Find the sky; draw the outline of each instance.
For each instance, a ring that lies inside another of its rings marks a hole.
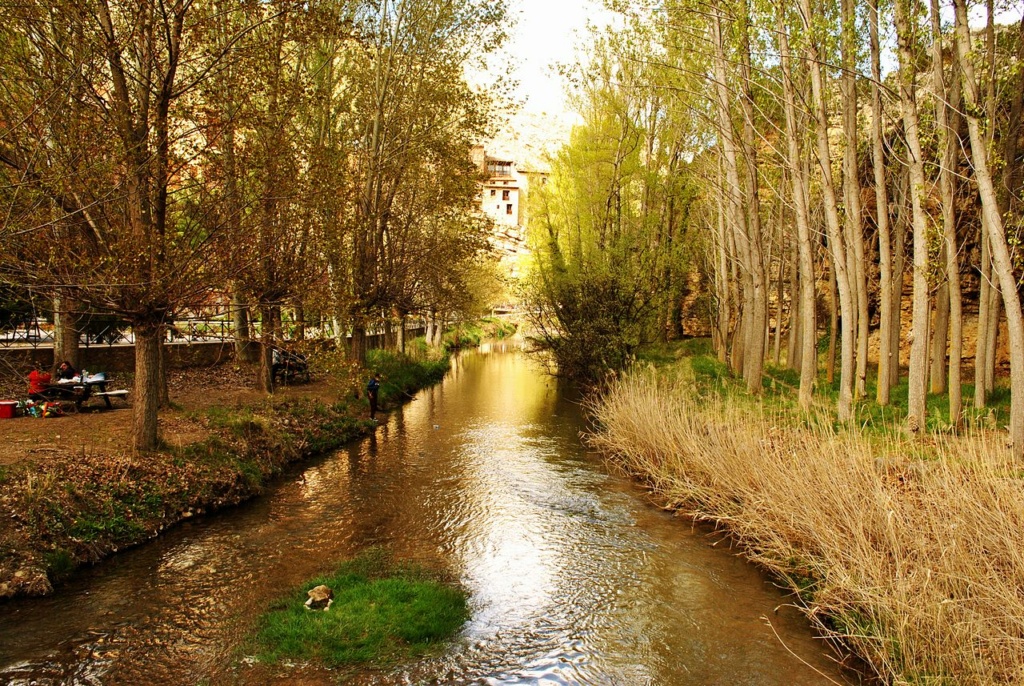
[[[574,61],[576,47],[585,35],[588,18],[602,23],[607,12],[591,0],[512,0],[510,7],[512,14],[518,17],[508,48],[509,55],[520,65],[515,74],[520,81],[519,95],[526,100],[523,108],[532,112],[554,114],[562,111],[565,107],[563,83],[555,71],[555,64]]]
[[[521,106],[501,135],[497,137],[495,143],[499,149],[526,155],[534,160],[545,151],[551,151],[567,139],[571,126],[578,121],[567,105],[564,80],[557,74],[557,65],[575,62],[577,46],[586,40],[588,23],[606,26],[613,15],[603,8],[602,0],[508,0],[509,12],[514,21],[509,38],[500,60],[512,67],[512,78],[519,82],[513,96]]]

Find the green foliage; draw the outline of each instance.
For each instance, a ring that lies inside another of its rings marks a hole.
[[[515,334],[518,328],[511,323],[496,317],[487,317],[477,321],[460,323],[453,326],[442,336],[442,345],[447,351],[452,351],[467,347],[478,347],[482,341],[489,339],[501,340]]]
[[[44,557],[48,577],[52,580],[59,580],[65,578],[76,568],[77,564],[74,558],[70,552],[62,548],[57,549],[47,552]]]
[[[681,325],[679,311],[689,275],[687,229],[695,192],[684,164],[666,149],[681,131],[667,129],[669,118],[650,120],[644,113],[658,106],[649,82],[648,64],[627,45],[610,40],[598,41],[583,72],[578,107],[584,123],[574,129],[570,141],[552,159],[549,183],[532,196],[530,212],[534,262],[525,296],[539,347],[552,351],[560,374],[588,381],[600,379],[608,369],[620,369],[630,361],[639,346],[654,339],[668,321],[676,336]]]
[[[312,660],[330,667],[364,663],[379,664],[423,655],[439,642],[453,635],[469,617],[465,592],[421,568],[394,563],[378,549],[367,553],[342,565],[331,575],[309,581],[299,590],[277,604],[260,620],[254,642],[259,659],[266,662],[276,662],[286,659]],[[311,611],[304,606],[308,591],[318,585],[325,585],[334,591],[334,600],[328,611]]]

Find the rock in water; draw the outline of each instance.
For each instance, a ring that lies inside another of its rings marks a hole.
[[[308,598],[305,604],[306,608],[312,610],[320,610],[327,611],[333,601],[333,591],[325,585],[321,585],[311,589],[308,593]]]

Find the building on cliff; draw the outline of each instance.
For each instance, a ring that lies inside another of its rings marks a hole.
[[[502,263],[506,265],[512,278],[518,278],[523,258],[528,255],[529,208],[528,199],[530,189],[546,184],[549,172],[542,164],[527,162],[506,151],[489,150],[483,145],[477,145],[471,149],[471,161],[479,168],[482,180],[479,195],[480,211],[493,221],[492,244],[501,256]]]

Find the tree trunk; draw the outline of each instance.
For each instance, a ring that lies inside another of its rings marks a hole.
[[[914,258],[913,269],[913,305],[912,338],[908,377],[908,427],[911,432],[924,431],[926,416],[926,377],[929,313],[927,218],[924,211],[922,195],[925,187],[924,162],[919,136],[918,112],[916,99],[914,45],[911,22],[906,5],[910,0],[895,0],[895,17],[899,48],[900,96],[907,149],[913,231]]]
[[[1002,314],[999,281],[993,254],[992,276],[995,281],[989,291],[990,295],[988,325],[985,333],[986,359],[984,378],[985,391],[987,395],[994,391],[995,385],[996,368],[998,361],[997,357],[999,326]]]
[[[158,354],[157,358],[158,362],[157,380],[158,390],[158,404],[160,409],[165,409],[170,407],[169,389],[168,380],[168,369],[166,343],[165,339],[167,330],[166,326],[161,326],[158,338]]]
[[[257,371],[257,389],[265,393],[273,394],[275,390],[272,365],[273,365],[273,348],[275,344],[275,330],[273,319],[272,307],[263,304],[260,308],[261,324],[261,344],[259,348],[259,363]]]
[[[718,337],[717,354],[718,360],[723,363],[728,362],[729,342],[729,332],[731,327],[732,309],[728,246],[726,235],[726,222],[723,197],[721,193],[716,193],[717,207],[717,221],[718,265],[716,281],[716,287],[719,301],[718,305],[717,330]],[[722,179],[721,165],[719,165],[719,175]]]
[[[796,371],[800,370],[799,352],[800,330],[800,323],[802,315],[801,294],[801,287],[799,273],[799,252],[798,241],[794,241],[790,259],[789,272],[789,285],[790,303],[787,338],[787,357],[786,364],[788,368]]]
[[[800,344],[794,360],[799,360],[800,377],[799,404],[806,411],[811,408],[814,384],[817,372],[815,312],[815,285],[813,251],[811,242],[810,219],[807,198],[807,177],[803,166],[796,110],[796,99],[785,14],[786,3],[781,1],[777,7],[777,25],[783,74],[783,85],[787,148],[787,159],[795,214],[797,258],[799,269],[799,308],[796,307],[796,292],[791,291],[791,311],[799,311]],[[829,359],[834,373],[834,354]],[[793,320],[791,313],[791,328]]]
[[[749,253],[749,267],[751,271],[751,312],[744,372],[748,392],[758,394],[762,392],[763,384],[762,379],[768,329],[767,325],[768,289],[762,245],[757,158],[757,148],[755,138],[755,117],[750,58],[750,0],[743,0],[740,32],[741,101],[744,119],[741,147],[746,168],[744,178],[744,205],[746,213],[747,242]]]
[[[252,363],[257,360],[258,352],[251,339],[248,306],[236,288],[232,288],[231,303],[232,325],[234,332],[234,338],[236,359],[240,362],[247,363]]]
[[[781,335],[784,311],[784,286],[786,275],[786,264],[785,255],[780,252],[779,259],[779,267],[776,290],[776,296],[777,302],[773,349],[773,364],[779,367],[781,360]],[[781,223],[781,212],[780,215],[780,245],[782,241]]]
[[[408,320],[408,315],[404,313],[401,313],[399,318],[397,334],[397,348],[399,352],[404,354],[406,351],[406,328]]]
[[[133,391],[132,414],[133,448],[138,452],[155,451],[158,447],[158,434],[160,327],[154,324],[134,323],[132,327],[135,341],[135,377]]]
[[[992,276],[988,234],[982,217],[982,223],[980,241],[981,245],[978,310],[975,356],[975,371],[974,378],[975,384],[974,407],[979,410],[987,406],[987,395],[986,374],[988,367],[988,341],[989,321],[992,302],[991,291],[991,280]]]
[[[856,14],[856,0],[842,0],[842,54],[843,70],[841,81],[843,108],[843,125],[845,142],[843,165],[843,185],[846,225],[845,238],[849,247],[848,256],[852,261],[850,275],[852,288],[856,301],[856,352],[855,393],[858,398],[866,396],[866,387],[869,325],[867,283],[862,221],[861,194],[857,159],[858,137],[857,127],[858,107],[856,84],[857,51]]]
[[[871,86],[872,104],[872,127],[871,131],[872,161],[875,189],[876,222],[879,236],[880,300],[879,358],[876,392],[876,402],[885,407],[890,401],[891,376],[893,349],[892,342],[893,312],[893,272],[888,199],[886,185],[882,131],[882,104],[880,92],[881,79],[878,16],[878,0],[869,0],[869,35],[872,78]],[[898,347],[896,353],[898,367]]]
[[[833,257],[832,264],[836,278],[842,325],[841,342],[840,386],[837,408],[840,421],[850,421],[853,417],[854,352],[855,336],[853,322],[854,300],[846,260],[846,247],[844,243],[831,167],[831,156],[828,135],[829,122],[825,99],[825,89],[815,25],[809,0],[800,0],[801,15],[804,22],[804,28],[811,33],[805,44],[805,53],[810,72],[812,91],[812,105],[816,121],[815,131],[817,159],[821,174],[822,189],[830,249]]]
[[[758,296],[750,232],[746,222],[753,213],[744,213],[739,176],[738,149],[730,108],[732,98],[728,88],[721,9],[716,5],[713,14],[714,46],[714,68],[716,93],[717,129],[726,175],[725,183],[728,213],[726,223],[735,246],[734,255],[739,259],[742,305],[740,311],[739,328],[740,334],[735,339],[731,361],[733,371],[744,375],[749,387],[751,380],[748,375],[763,362],[763,348],[758,344],[763,338],[763,329],[754,332]],[[759,353],[762,362],[749,367],[748,358]],[[758,388],[760,385],[760,374],[758,370]]]
[[[957,45],[961,63],[966,116],[971,143],[971,153],[989,236],[994,268],[1001,288],[1008,324],[1011,370],[1011,407],[1010,432],[1014,456],[1024,456],[1024,321],[1010,254],[1003,229],[996,192],[989,169],[988,155],[978,114],[979,100],[973,65],[970,60],[971,42],[967,19],[966,0],[954,0]]]
[[[365,367],[367,356],[367,333],[365,320],[361,317],[355,317],[353,320],[351,341],[350,348],[350,360],[361,367]]]
[[[295,327],[294,334],[294,340],[300,341],[304,341],[306,337],[306,331],[305,310],[304,305],[300,302],[296,302],[294,309],[294,323]]]
[[[899,214],[894,225],[895,229],[893,259],[893,306],[890,344],[892,353],[890,371],[890,386],[897,386],[900,382],[901,340],[902,334],[902,305],[904,297],[904,277],[906,265],[906,232],[907,228],[905,195],[907,195],[908,175],[904,173],[901,178],[903,189],[900,202],[898,206]]]
[[[829,336],[829,347],[827,355],[826,368],[826,381],[830,387],[834,384],[839,331],[839,313],[836,280],[836,275],[834,266],[830,265],[829,276],[829,297],[830,313]]]
[[[54,317],[54,343],[53,364],[54,370],[62,361],[66,361],[76,369],[80,369],[79,338],[79,317],[75,310],[77,304],[74,299],[60,293],[55,293],[53,297]]]
[[[959,141],[956,132],[959,126],[951,125],[950,118],[958,122],[956,114],[960,106],[960,90],[955,84],[955,78],[950,86],[946,87],[943,66],[942,35],[938,0],[930,0],[932,39],[933,92],[936,96],[936,121],[940,156],[939,182],[942,205],[944,251],[950,316],[948,378],[949,402],[949,422],[954,427],[959,427],[962,410],[962,377],[963,333],[962,292],[960,278],[959,247],[956,235],[955,184],[954,174],[957,166],[957,152]]]
[[[946,373],[947,369],[946,360],[950,320],[950,293],[949,284],[944,282],[940,286],[936,295],[933,322],[931,329],[931,348],[929,370],[929,389],[931,393],[936,394],[946,393]]]

